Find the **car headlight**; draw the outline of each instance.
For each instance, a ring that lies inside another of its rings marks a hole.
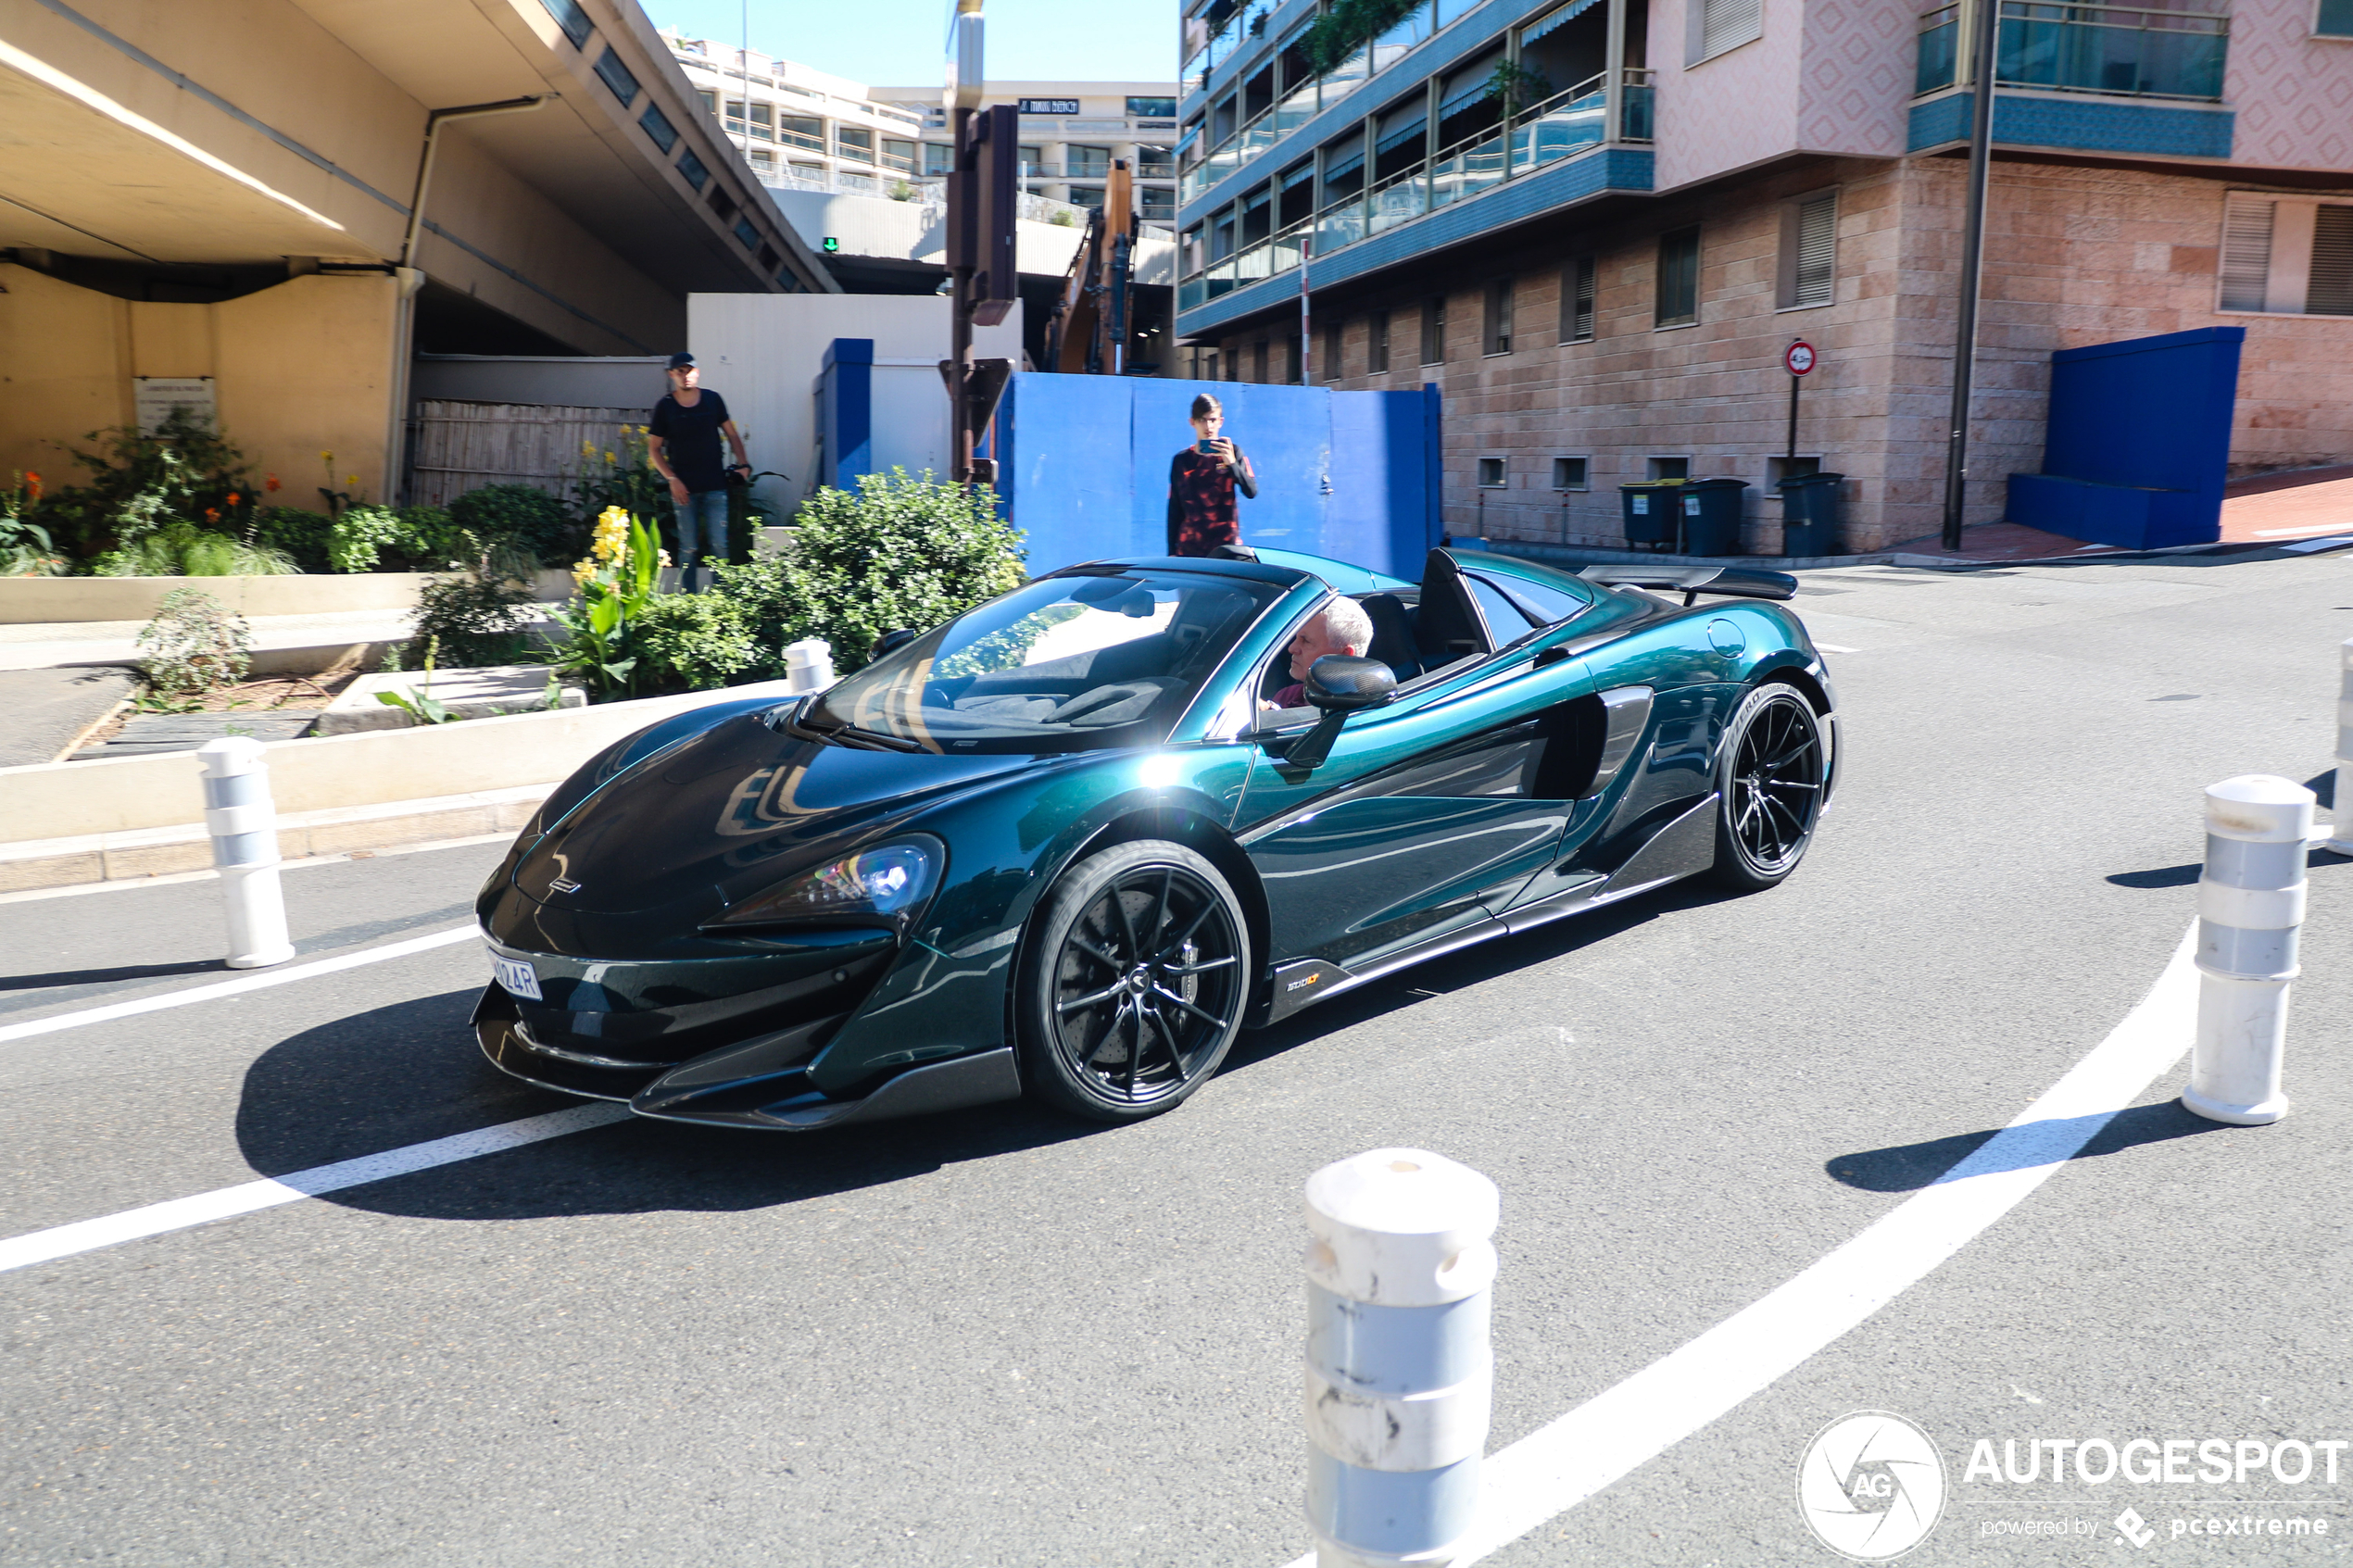
[[[945,858],[939,847],[921,842],[902,842],[860,851],[814,869],[729,909],[715,923],[733,924],[832,920],[894,920],[917,909],[932,891]]]

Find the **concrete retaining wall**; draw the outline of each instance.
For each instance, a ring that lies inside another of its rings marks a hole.
[[[295,574],[260,576],[100,578],[87,577],[0,579],[0,624],[147,621],[157,613],[164,597],[179,587],[195,586],[212,596],[232,611],[249,617],[413,609],[422,588],[435,573],[368,572],[348,574]],[[573,594],[570,573],[558,569],[539,571],[534,594],[541,602],[561,602]]]
[[[603,747],[658,721],[715,702],[788,696],[786,683],[775,682],[565,710],[470,721],[422,729],[375,732],[281,742],[267,747],[273,796],[281,813],[302,813],[554,784]],[[184,825],[201,821],[204,801],[194,751],[143,757],[0,769],[0,831],[15,841],[62,839]]]

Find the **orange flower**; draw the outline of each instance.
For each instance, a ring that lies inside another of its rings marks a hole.
[[[208,522],[218,522],[220,516],[219,509],[214,508],[207,508],[203,513]]]
[[[232,492],[227,495],[226,501],[228,506],[233,508],[239,504],[242,498],[239,493]]]
[[[28,471],[25,476],[26,484],[31,496],[33,500],[39,500],[43,493],[43,486],[41,477],[37,472]]]
[[[268,493],[276,493],[281,487],[281,483],[274,473],[266,475],[265,488]]]

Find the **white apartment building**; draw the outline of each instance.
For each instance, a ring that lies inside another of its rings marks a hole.
[[[743,150],[757,178],[775,188],[916,199],[943,177],[951,157],[939,86],[875,88],[792,62],[667,29],[661,35],[729,140]],[[1081,207],[1101,207],[1112,161],[1126,158],[1136,178],[1139,213],[1148,221],[1171,223],[1176,212],[1175,82],[1006,82],[988,83],[986,101],[1021,106],[1026,189],[1037,197]]]

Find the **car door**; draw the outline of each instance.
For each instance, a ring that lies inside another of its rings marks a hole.
[[[1237,816],[1238,837],[1258,870],[1269,906],[1271,963],[1315,957],[1347,968],[1479,921],[1504,906],[1554,854],[1571,802],[1554,797],[1566,746],[1565,705],[1592,689],[1583,663],[1523,648],[1346,721],[1327,761],[1311,771],[1288,766],[1278,755],[1296,730],[1260,740]]]

